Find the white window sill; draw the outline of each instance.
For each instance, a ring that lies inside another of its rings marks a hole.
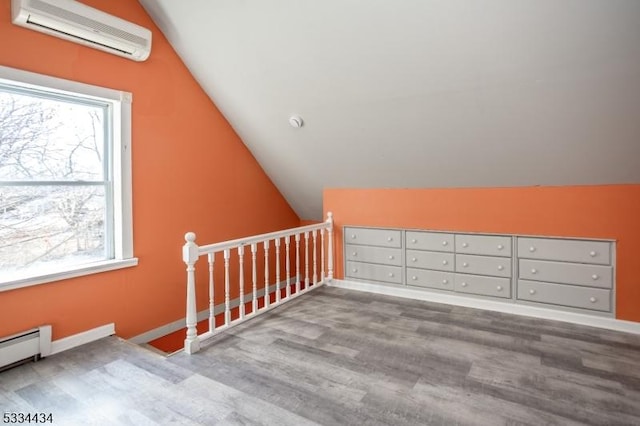
[[[138,258],[131,258],[122,260],[111,260],[82,265],[66,269],[63,271],[34,276],[8,281],[4,281],[0,280],[0,292],[11,290],[68,279],[88,275],[131,267],[138,265]]]

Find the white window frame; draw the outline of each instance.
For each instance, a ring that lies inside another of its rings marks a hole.
[[[136,266],[139,260],[133,256],[132,201],[131,164],[131,113],[132,93],[77,82],[6,67],[0,65],[0,82],[7,84],[29,88],[36,88],[67,95],[77,95],[109,102],[113,112],[113,133],[112,138],[113,150],[113,207],[114,259],[75,266],[51,273],[30,276],[15,280],[4,281],[0,274],[0,292],[40,284],[129,267]]]

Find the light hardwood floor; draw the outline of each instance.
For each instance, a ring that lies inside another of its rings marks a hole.
[[[55,425],[136,425],[159,424],[194,425],[522,425],[640,425],[640,336],[492,312],[382,296],[324,287],[213,339],[202,351],[190,357],[182,352],[168,358],[112,337],[0,374],[0,411],[52,413]]]

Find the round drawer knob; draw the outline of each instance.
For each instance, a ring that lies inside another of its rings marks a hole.
[[[447,265],[448,263],[448,261],[447,260],[443,260],[442,263],[443,265]]]
[[[356,239],[356,235],[354,234],[352,234],[351,237],[352,239]]]
[[[593,251],[592,251],[588,254],[592,257],[595,257],[597,254],[597,252]]]
[[[589,299],[591,303],[593,303],[597,302],[597,299],[594,297],[590,297],[590,299]]]
[[[393,241],[393,238],[392,237],[388,237],[387,240],[389,242]]]
[[[353,273],[357,273],[358,271],[355,267],[352,271]]]
[[[390,277],[394,277],[394,274],[393,273],[389,273],[388,276]]]
[[[412,239],[411,241],[413,244],[417,243],[417,240],[416,239]]]
[[[466,287],[467,285],[467,283],[466,282],[462,282],[461,285],[462,287]]]
[[[502,291],[503,287],[499,285],[496,287],[497,292],[498,291]]]
[[[504,266],[503,265],[499,265],[497,269],[500,271],[504,270]]]
[[[352,254],[354,257],[357,256],[357,252],[353,252]]]
[[[501,250],[505,247],[501,244],[499,244],[497,247],[498,250]]]
[[[592,277],[593,280],[598,280],[599,278],[600,277],[596,274],[593,274]]]
[[[535,252],[536,250],[537,249],[533,246],[532,245],[529,249],[530,252]]]
[[[443,279],[442,282],[444,284],[448,284],[448,280],[447,279]]]
[[[462,246],[464,248],[468,247],[468,243],[463,243]]]
[[[413,281],[417,280],[417,276],[412,276],[412,280],[415,280]]]
[[[443,241],[442,244],[443,246],[447,246],[448,244],[448,242],[447,241]]]
[[[393,260],[394,258],[394,256],[392,255],[390,255],[388,256],[389,260]]]
[[[530,289],[529,292],[530,295],[534,295],[536,292],[536,290],[532,289]]]
[[[468,267],[468,263],[467,262],[463,262],[462,266],[464,267]]]
[[[412,262],[416,262],[417,260],[418,259],[414,257],[410,260],[412,260]]]
[[[536,270],[538,269],[532,268],[531,271],[532,274],[537,274],[538,271]]]

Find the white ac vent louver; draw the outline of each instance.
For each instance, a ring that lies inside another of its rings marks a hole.
[[[148,58],[151,50],[152,35],[150,30],[73,0],[12,0],[12,22],[18,25],[124,57],[137,61],[143,61]]]

